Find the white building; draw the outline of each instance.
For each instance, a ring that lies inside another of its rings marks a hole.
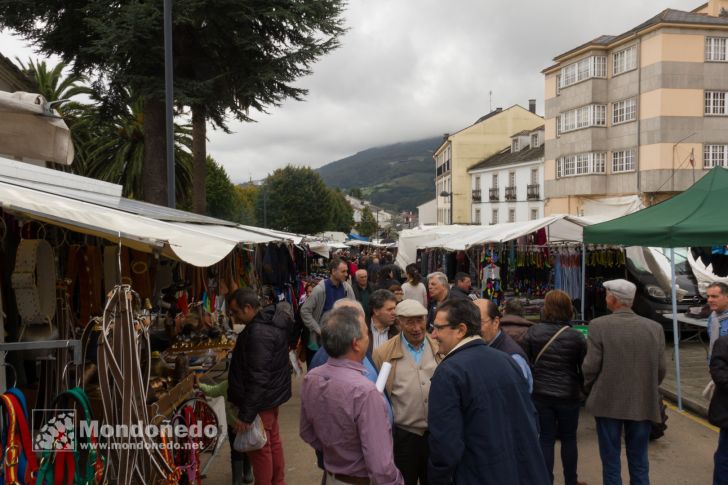
[[[345,195],[346,200],[352,207],[354,213],[353,216],[354,220],[357,224],[361,222],[361,217],[365,207],[369,207],[372,214],[377,221],[379,228],[387,228],[391,226],[394,218],[393,214],[364,200],[353,197],[349,195]]]
[[[532,130],[521,131],[511,137],[511,146],[477,164],[468,170],[471,177],[472,199],[472,224],[494,224],[508,222],[518,222],[536,219],[544,216],[544,196],[543,192],[544,176],[544,125]]]
[[[437,224],[437,199],[433,199],[418,206],[417,205],[418,215],[418,224],[421,226],[429,225],[433,225]]]

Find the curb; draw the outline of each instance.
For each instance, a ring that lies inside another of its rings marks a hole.
[[[683,395],[682,399],[683,407],[688,410],[706,419],[708,416],[708,408],[703,404]],[[667,399],[677,406],[677,394],[671,390],[661,386],[659,390],[663,395]]]

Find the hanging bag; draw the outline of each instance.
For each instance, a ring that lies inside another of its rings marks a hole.
[[[236,435],[233,446],[236,451],[241,452],[246,452],[258,450],[264,447],[267,442],[267,436],[261,419],[259,415],[256,415],[256,417],[248,430],[243,432],[238,432]]]

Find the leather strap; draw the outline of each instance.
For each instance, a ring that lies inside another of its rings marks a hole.
[[[56,306],[56,273],[53,247],[46,241],[35,239],[25,239],[20,241],[16,254],[15,268],[11,276],[12,286],[15,292],[18,310],[24,323],[46,323],[52,320],[55,314]]]
[[[534,367],[545,351],[556,339],[559,335],[569,328],[571,328],[567,325],[565,325],[554,334],[544,346],[541,350],[536,357],[534,361]]]

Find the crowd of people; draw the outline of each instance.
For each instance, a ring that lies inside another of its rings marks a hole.
[[[490,300],[476,298],[464,277],[450,283],[444,273],[432,273],[423,279],[411,265],[403,275],[374,258],[368,267],[340,259],[331,260],[329,277],[311,288],[299,311],[305,330],[307,372],[301,384],[300,437],[313,448],[322,472],[321,484],[433,485],[448,484],[553,484],[555,444],[559,440],[564,481],[568,485],[585,485],[579,480],[577,432],[582,405],[595,418],[604,484],[621,484],[621,443],[624,436],[630,484],[649,484],[648,444],[652,423],[661,421],[659,386],[666,372],[664,331],[659,324],[632,312],[636,286],[627,280],[604,281],[609,314],[591,321],[587,338],[572,327],[573,306],[568,294],[555,289],[546,294],[540,322],[524,319],[518,301],[506,301],[501,309]],[[227,393],[235,416],[229,420],[231,435],[248,429],[256,415],[260,416],[269,439],[262,449],[247,453],[257,485],[285,484],[282,448],[278,428],[278,407],[290,398],[289,330],[295,317],[285,302],[262,305],[253,290],[240,289],[229,296],[229,309],[233,317],[246,325],[234,349]],[[710,408],[710,420],[722,429],[715,458],[715,484],[725,483],[728,476],[728,286],[718,283],[707,288],[712,313],[709,323],[712,385],[715,390]],[[241,456],[233,451],[233,483],[245,483]],[[402,297],[372,281],[372,267],[377,273],[376,281],[387,285],[397,278]]]

